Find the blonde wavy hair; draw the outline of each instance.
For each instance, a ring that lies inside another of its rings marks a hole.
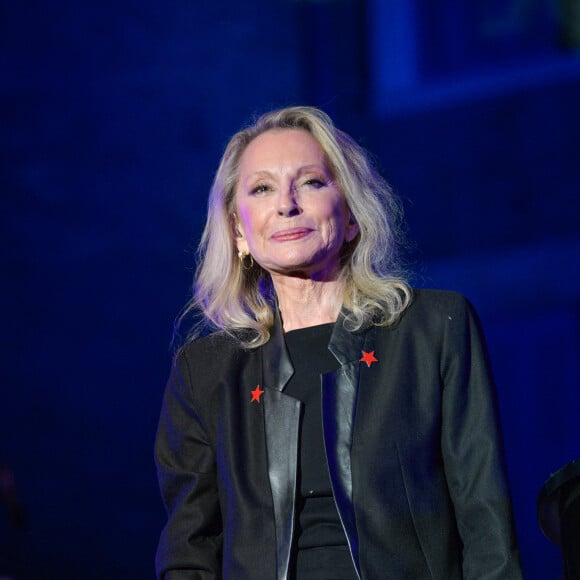
[[[233,228],[235,193],[239,176],[241,158],[248,144],[259,135],[269,130],[299,129],[311,133],[325,153],[334,179],[345,197],[349,209],[361,230],[354,240],[344,244],[341,254],[341,274],[344,290],[343,303],[344,325],[353,332],[370,323],[381,326],[392,326],[411,302],[412,292],[399,265],[397,249],[402,215],[401,207],[391,188],[375,170],[365,150],[348,135],[337,128],[327,114],[316,108],[300,106],[271,111],[261,116],[251,125],[235,134],[226,147],[212,185],[209,197],[207,219],[198,250],[198,265],[194,279],[193,296],[183,310],[178,322],[192,314],[201,314],[201,321],[194,325],[187,340],[196,339],[202,332],[202,328],[221,329],[237,337],[247,348],[255,348],[268,341],[275,316],[276,301],[269,274],[256,263],[241,261],[238,257]]]

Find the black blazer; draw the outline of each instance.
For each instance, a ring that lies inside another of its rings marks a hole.
[[[339,319],[328,347],[341,365],[337,371],[322,375],[323,429],[333,493],[357,573],[361,579],[519,579],[521,575],[504,464],[495,390],[482,336],[474,310],[462,296],[448,292],[416,290],[413,302],[395,326],[389,328],[367,327],[357,332],[347,332]],[[156,565],[159,578],[283,580],[287,574],[293,538],[300,402],[283,392],[293,371],[280,329],[276,327],[268,344],[253,350],[242,349],[236,339],[218,332],[185,347],[177,358],[164,397],[155,449],[160,487],[169,518],[157,551]],[[378,362],[361,362],[364,353],[373,353]]]

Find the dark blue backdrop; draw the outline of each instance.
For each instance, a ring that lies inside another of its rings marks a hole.
[[[449,0],[428,3],[363,0],[317,2],[270,0],[159,3],[151,0],[85,2],[59,0],[0,3],[0,75],[2,360],[0,367],[0,464],[10,467],[27,524],[11,527],[6,504],[0,507],[0,573],[19,578],[153,578],[153,554],[163,519],[152,460],[152,447],[160,400],[170,362],[172,321],[187,297],[195,246],[203,223],[208,187],[226,139],[255,112],[296,102],[322,106],[350,133],[375,153],[381,169],[405,201],[412,245],[407,251],[418,284],[464,291],[479,308],[487,332],[497,377],[516,516],[526,578],[542,580],[561,576],[560,552],[541,535],[535,519],[535,497],[548,475],[580,454],[577,420],[579,407],[580,208],[577,173],[580,162],[580,56],[560,42],[563,23],[553,2],[475,2],[460,10]],[[6,500],[11,484],[5,476],[1,487]]]

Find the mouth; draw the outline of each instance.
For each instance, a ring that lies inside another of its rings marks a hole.
[[[303,227],[298,227],[279,231],[272,234],[271,239],[278,242],[293,241],[301,239],[309,235],[312,231],[311,229]]]

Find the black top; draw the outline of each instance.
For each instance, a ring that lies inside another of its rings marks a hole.
[[[338,369],[339,363],[327,348],[335,324],[331,323],[292,331],[285,334],[287,349],[295,371],[285,390],[287,394],[303,401],[303,410],[300,427],[297,511],[297,547],[294,551],[294,578],[301,580],[319,580],[323,579],[350,580],[356,578],[345,536],[333,498],[324,447],[322,426],[321,391],[321,375]]]

